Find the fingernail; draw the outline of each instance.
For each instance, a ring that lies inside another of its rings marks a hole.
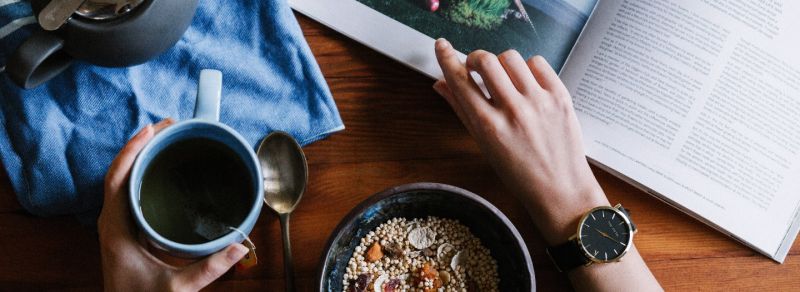
[[[172,124],[174,122],[172,118],[167,118],[157,123],[155,126],[161,126],[167,124]]]
[[[434,91],[438,93],[439,95],[443,95],[441,90],[437,84],[434,84],[433,87]]]
[[[549,62],[542,56],[541,55],[538,55],[534,56],[534,58],[536,61],[544,63],[544,64],[549,66]]]
[[[444,38],[440,38],[438,39],[437,39],[435,44],[436,48],[436,49],[440,50],[449,48],[451,46],[449,42],[445,39]]]
[[[436,81],[432,86],[435,91],[441,95],[443,95],[442,89],[441,86],[442,81]]]
[[[249,249],[244,246],[240,244],[234,244],[232,249],[231,249],[227,252],[227,256],[230,261],[239,261],[243,256],[249,252]]]

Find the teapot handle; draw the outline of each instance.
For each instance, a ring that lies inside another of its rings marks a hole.
[[[32,35],[20,45],[7,62],[6,70],[11,80],[17,85],[26,89],[31,89],[51,79],[69,67],[73,59],[62,50],[64,42],[63,40],[49,33],[38,31]]]

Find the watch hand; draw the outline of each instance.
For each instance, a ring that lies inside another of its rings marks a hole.
[[[609,235],[602,231],[596,228],[593,228],[598,232],[602,235],[602,236],[611,240],[615,242],[624,246],[628,246],[626,244],[619,241],[609,236]]]
[[[609,235],[602,231],[596,228],[593,228],[603,236],[609,238],[610,238]]]

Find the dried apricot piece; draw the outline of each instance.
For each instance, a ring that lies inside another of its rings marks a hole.
[[[422,267],[416,275],[414,279],[414,287],[420,287],[420,284],[429,283],[433,285],[431,286],[425,287],[422,289],[426,292],[433,292],[438,291],[438,288],[443,287],[442,282],[438,275],[438,271],[432,267],[431,263],[424,263]]]
[[[383,254],[382,249],[379,243],[375,242],[368,250],[366,256],[366,260],[369,262],[374,262],[380,260],[383,256]]]

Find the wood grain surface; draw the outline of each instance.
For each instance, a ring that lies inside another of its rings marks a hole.
[[[314,287],[319,261],[330,232],[350,209],[372,194],[396,185],[424,181],[452,184],[475,192],[500,208],[517,227],[526,241],[533,257],[539,291],[570,290],[570,285],[565,276],[556,272],[544,253],[544,244],[529,218],[513,195],[513,190],[506,189],[448,106],[431,88],[432,80],[303,16],[298,15],[303,31],[332,91],[347,129],[305,148],[310,167],[310,185],[292,220],[292,242],[299,291],[311,291]],[[611,202],[620,202],[630,209],[640,231],[634,239],[641,253],[665,290],[757,290],[772,291],[800,289],[800,250],[796,242],[784,265],[777,264],[601,170],[593,169]],[[82,226],[70,217],[38,218],[27,214],[17,202],[6,174],[0,175],[0,290],[102,290],[101,272],[95,231]],[[244,272],[230,272],[208,289],[222,291],[279,291],[284,288],[279,224],[276,216],[265,209],[251,236],[258,248],[259,266]]]

